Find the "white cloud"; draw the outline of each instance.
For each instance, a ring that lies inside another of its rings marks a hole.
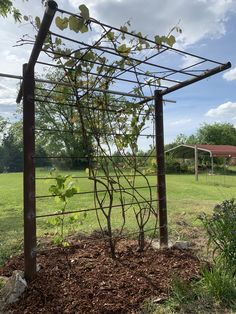
[[[210,109],[205,115],[205,116],[213,118],[227,119],[227,117],[230,121],[230,119],[234,120],[236,117],[236,102],[232,102],[230,101],[225,103],[224,103],[215,108]]]
[[[16,103],[16,98],[1,98],[0,101],[0,106],[3,105],[14,105],[15,107]]]
[[[192,119],[188,118],[186,119],[182,119],[171,122],[171,125],[175,126],[180,125],[184,125],[188,123],[192,122]]]
[[[228,81],[236,80],[236,67],[228,71],[223,74],[223,78]]]
[[[236,1],[232,0],[197,0],[193,1],[185,0],[177,0],[179,1],[168,0],[164,1],[160,0],[128,0],[87,0],[85,4],[89,7],[92,16],[100,20],[115,26],[120,26],[126,21],[130,19],[132,24],[133,28],[151,36],[157,34],[165,34],[175,25],[180,21],[180,26],[183,30],[182,34],[178,36],[179,45],[184,46],[196,43],[205,38],[219,38],[226,33],[225,25],[229,13],[236,10]],[[77,0],[68,0],[77,10],[79,4]]]
[[[201,59],[194,57],[193,57],[189,55],[186,55],[182,57],[182,68],[186,68],[198,63],[199,61],[200,63]],[[193,69],[195,69],[193,70],[197,69],[197,67],[196,65]]]

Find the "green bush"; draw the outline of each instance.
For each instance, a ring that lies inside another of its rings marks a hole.
[[[226,200],[221,203],[215,207],[211,216],[203,214],[200,218],[207,232],[209,239],[209,245],[211,245],[213,249],[214,258],[220,259],[227,267],[231,269],[236,270],[236,205],[234,199]]]
[[[187,163],[178,161],[178,160],[171,155],[166,155],[165,161],[166,173],[185,173],[190,172],[190,171],[189,167]]]

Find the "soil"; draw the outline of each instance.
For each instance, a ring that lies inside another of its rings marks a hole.
[[[156,250],[151,247],[144,253],[138,252],[136,242],[132,240],[124,239],[119,242],[117,248],[117,259],[112,259],[104,248],[104,241],[97,239],[88,238],[80,240],[74,247],[48,249],[38,253],[37,262],[40,267],[35,280],[29,284],[26,292],[18,303],[11,306],[6,313],[45,313],[93,314],[124,313],[140,313],[140,308],[145,300],[161,300],[167,297],[172,278],[178,276],[186,280],[191,280],[197,278],[199,274],[200,262],[196,256],[190,251],[184,251],[177,249],[162,249]],[[0,269],[0,276],[10,276],[15,269],[23,270],[23,256],[17,256],[8,261],[4,267]]]

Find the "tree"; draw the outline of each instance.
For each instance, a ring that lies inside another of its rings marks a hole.
[[[7,120],[0,117],[0,135],[1,139],[0,154],[0,172],[18,172],[23,171],[23,147],[22,126],[22,120],[12,123]],[[51,162],[46,159],[36,159],[36,166],[39,167],[51,166]],[[36,150],[36,154],[45,157],[47,156],[45,151],[42,145],[37,145]]]
[[[227,123],[219,123],[209,124],[205,123],[197,130],[196,134],[193,134],[189,136],[187,136],[181,133],[176,138],[173,142],[173,143],[167,145],[166,149],[169,149],[182,144],[202,144],[225,145],[231,145],[236,146],[236,129],[233,124]]]
[[[28,20],[28,17],[23,17],[20,11],[14,5],[14,1],[8,0],[0,0],[0,16],[4,17],[5,18],[9,16],[11,14],[16,22],[21,22],[23,18],[26,20]],[[41,0],[41,3],[44,4],[46,0]],[[24,1],[29,1],[27,0],[21,0]]]
[[[12,1],[10,0],[0,0],[0,15],[3,17],[7,17],[8,15],[12,15],[14,18],[16,22],[21,22],[22,18],[22,16],[19,10],[15,7],[14,6]]]
[[[199,144],[204,144],[225,145],[231,145],[236,146],[236,128],[232,125],[234,124],[226,123],[221,123],[207,124],[205,123],[197,130],[196,135],[197,140]]]
[[[88,163],[85,157],[92,154],[93,150],[92,143],[92,134],[88,134],[86,144],[84,141],[82,134],[82,130],[78,113],[73,103],[74,99],[73,91],[69,87],[61,86],[57,86],[50,94],[50,100],[48,100],[48,92],[45,85],[40,85],[37,94],[38,101],[36,103],[36,142],[39,147],[43,147],[48,156],[64,156],[64,159],[56,158],[53,162],[54,165],[61,168],[82,169],[88,167]],[[54,72],[53,74],[47,75],[47,78],[56,81],[58,78],[59,72]]]
[[[2,142],[2,144],[0,148],[1,155],[0,166],[0,171],[3,172],[15,172],[22,171],[23,169],[23,151],[22,136],[20,137],[16,136],[16,132],[19,127],[19,122],[15,122],[17,123],[13,123],[6,131],[6,127],[4,130]],[[4,123],[6,126],[7,122],[5,119]]]

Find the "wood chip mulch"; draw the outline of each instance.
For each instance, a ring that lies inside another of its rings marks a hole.
[[[144,253],[137,252],[135,241],[125,239],[119,242],[117,250],[117,260],[111,259],[104,249],[104,243],[100,240],[85,239],[73,247],[46,250],[38,254],[37,261],[41,267],[37,274],[37,278],[30,283],[26,292],[18,303],[10,307],[8,313],[45,313],[51,313],[102,314],[115,313],[119,314],[138,313],[143,302],[148,299],[163,298],[167,296],[171,279],[176,275],[188,281],[199,276],[200,261],[189,251],[183,251],[176,249],[168,249],[156,250],[150,248]],[[1,276],[10,276],[15,269],[23,270],[23,256],[11,258],[0,271]]]

